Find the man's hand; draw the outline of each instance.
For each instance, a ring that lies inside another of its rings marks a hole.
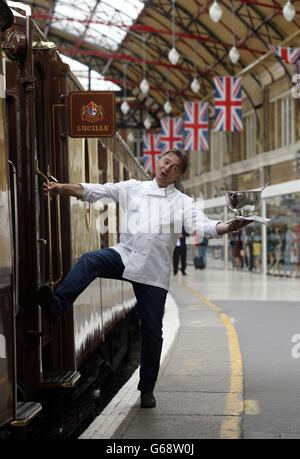
[[[232,220],[230,220],[227,222],[221,222],[217,224],[217,234],[222,235],[238,231],[249,224],[253,222],[253,220],[247,220],[236,218]]]
[[[57,195],[62,194],[63,189],[62,188],[63,185],[59,183],[54,182],[50,182],[46,183],[47,182],[43,183],[43,193],[46,198],[49,192],[51,196],[52,195]]]
[[[49,182],[47,183],[43,183],[43,193],[45,197],[47,197],[49,192],[51,196],[54,195],[60,195],[60,194],[72,196],[79,198],[83,198],[83,191],[84,193],[83,187],[79,184],[65,184],[53,182]]]

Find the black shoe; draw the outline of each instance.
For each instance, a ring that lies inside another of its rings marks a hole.
[[[182,275],[186,276],[187,275],[185,271],[184,272],[183,270]]]
[[[154,408],[156,405],[156,400],[153,394],[153,392],[142,392],[141,394],[141,398],[140,407],[143,408]]]
[[[44,285],[39,288],[38,293],[38,304],[39,304],[49,320],[54,323],[55,323],[61,318],[62,312],[59,304],[53,293],[53,290],[48,285]]]
[[[174,271],[173,274],[176,275],[177,275],[177,271]]]

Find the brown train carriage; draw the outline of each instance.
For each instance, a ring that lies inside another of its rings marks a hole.
[[[96,279],[76,301],[74,307],[56,324],[49,323],[37,303],[37,289],[42,284],[49,284],[55,287],[83,253],[114,244],[118,239],[118,233],[103,233],[103,226],[118,227],[117,204],[93,205],[65,196],[45,199],[42,194],[42,182],[55,180],[73,183],[118,181],[133,178],[144,180],[147,176],[118,133],[111,139],[75,139],[68,136],[66,103],[69,91],[83,90],[78,81],[36,26],[28,13],[14,8],[14,24],[2,34],[2,45],[5,52],[6,96],[1,103],[6,105],[6,117],[2,108],[0,115],[1,142],[7,148],[1,148],[0,157],[0,349],[0,427],[9,422],[14,426],[22,426],[41,409],[40,401],[47,405],[59,391],[59,401],[63,400],[62,392],[80,387],[80,369],[92,356],[94,380],[101,372],[103,367],[113,369],[117,366],[127,349],[129,313],[134,308],[135,300],[131,284],[111,279]],[[10,174],[6,167],[9,159]],[[0,0],[0,6],[6,4]]]
[[[10,187],[8,177],[8,154],[6,140],[5,107],[5,88],[3,64],[1,58],[0,63],[0,426],[13,419],[15,412],[14,408],[15,402],[15,393],[14,389],[15,385],[14,362],[14,312],[13,289],[13,263],[10,202]],[[0,3],[0,29],[5,30],[11,26],[13,22],[13,17],[11,12],[5,3]]]

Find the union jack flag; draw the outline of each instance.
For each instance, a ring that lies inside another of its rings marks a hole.
[[[296,64],[300,57],[300,48],[280,47],[278,47],[271,45],[268,47],[281,59],[283,63],[288,64]]]
[[[209,125],[208,116],[208,103],[202,103],[199,101],[189,101],[184,103],[184,149],[187,151],[206,151],[209,149],[208,138],[208,129]]]
[[[231,77],[229,76],[223,77],[214,77],[215,97],[215,115],[216,115],[213,127],[214,131],[233,132],[240,131],[243,129],[242,120],[242,81],[241,77]]]
[[[152,134],[144,134],[143,139],[143,144],[144,142],[143,149],[144,169],[148,172],[156,172],[156,166],[161,154],[160,145],[160,134],[150,133]]]
[[[183,146],[183,134],[182,130],[183,126],[183,119],[179,117],[165,117],[161,119],[161,132],[160,136],[162,152],[172,149],[181,149]]]

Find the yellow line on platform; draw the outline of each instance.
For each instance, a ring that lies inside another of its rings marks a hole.
[[[184,287],[199,299],[218,315],[225,327],[227,332],[228,343],[230,356],[231,370],[230,386],[225,405],[225,418],[221,425],[220,434],[220,438],[225,439],[237,439],[241,438],[241,417],[244,411],[244,405],[243,394],[244,390],[243,377],[243,365],[238,338],[236,330],[231,321],[229,316],[226,314],[215,304],[196,290],[190,287],[186,286]]]

